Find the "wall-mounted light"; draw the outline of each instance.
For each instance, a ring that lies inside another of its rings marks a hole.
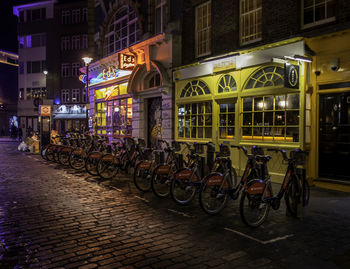
[[[44,75],[47,75],[49,73],[47,72],[49,71],[45,70],[43,71]]]

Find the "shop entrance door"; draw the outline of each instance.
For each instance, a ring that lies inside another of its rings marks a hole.
[[[154,98],[148,99],[148,113],[146,117],[147,119],[147,142],[149,147],[158,147],[158,139],[162,139],[162,112],[161,108],[162,102],[162,98],[160,97],[156,97],[158,98]]]
[[[320,117],[319,132],[319,177],[341,179],[346,179],[350,180],[350,170],[349,166],[350,162],[350,92],[346,93],[340,93],[320,95],[320,107],[319,113]]]

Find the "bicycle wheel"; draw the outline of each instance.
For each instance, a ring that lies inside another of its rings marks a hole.
[[[232,189],[232,185],[230,181],[227,177],[225,178],[222,174],[218,173],[213,173],[204,179],[204,181],[202,182],[199,194],[199,200],[201,208],[208,214],[213,215],[220,213],[223,210],[227,203],[229,194],[228,195],[228,190]]]
[[[71,153],[64,150],[62,150],[59,154],[58,159],[59,163],[63,165],[68,166],[69,164],[69,153]]]
[[[49,146],[46,151],[45,154],[46,160],[51,161],[53,161],[54,157],[53,146]]]
[[[151,179],[152,177],[150,169],[151,165],[151,162],[145,161],[138,163],[135,168],[133,176],[134,183],[137,188],[138,189],[143,192],[147,192],[150,190],[151,186]]]
[[[88,173],[93,176],[97,176],[98,175],[97,170],[97,165],[99,160],[102,156],[103,155],[99,152],[91,152],[87,157],[85,163],[85,168]]]
[[[170,183],[169,176],[166,174],[159,174],[155,173],[152,178],[151,181],[151,186],[152,190],[154,193],[158,198],[165,198],[169,196],[170,192]]]
[[[198,188],[194,185],[192,183],[197,180],[191,180],[192,171],[189,169],[185,169],[183,170],[178,172],[174,178],[171,183],[170,190],[171,196],[173,200],[177,203],[181,205],[186,205],[190,203],[193,199],[196,193],[197,189]],[[185,178],[181,177],[181,174],[185,174],[185,173],[189,174],[189,177]]]
[[[240,213],[242,221],[247,225],[251,227],[257,227],[261,225],[266,219],[268,215],[270,208],[270,204],[262,202],[263,198],[268,198],[272,193],[271,185],[269,182],[267,187],[264,182],[262,182],[259,180],[252,180],[249,184],[246,190],[243,191],[240,202]],[[265,185],[267,189],[264,194]]]
[[[41,157],[45,160],[47,160],[46,156],[46,152],[48,147],[48,145],[45,145],[41,147],[40,152]]]
[[[294,217],[298,216],[297,215],[298,206],[301,201],[301,188],[300,183],[296,177],[294,176],[292,176],[292,178],[289,184],[288,185],[287,190],[285,194],[285,201],[288,212]]]
[[[73,152],[70,154],[69,159],[69,164],[72,168],[76,170],[80,170],[80,169],[84,168],[85,164],[85,158],[82,153],[77,154]]]
[[[107,154],[100,158],[97,165],[97,172],[100,177],[104,179],[110,179],[114,177],[117,173],[118,171],[117,162],[113,159],[115,159],[113,155],[111,154]]]

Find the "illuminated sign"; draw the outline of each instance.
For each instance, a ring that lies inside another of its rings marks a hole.
[[[107,70],[107,68],[103,69],[102,74],[102,79],[105,80],[112,78],[118,77],[117,76],[118,70],[113,66],[109,66]]]
[[[292,88],[296,89],[299,88],[299,66],[286,63],[284,67],[284,86],[287,88]]]
[[[103,97],[106,101],[107,100],[111,99],[111,97],[120,95],[119,94],[119,86],[110,86],[112,87],[108,87],[104,89],[101,89],[102,95],[103,93]]]
[[[128,83],[124,83],[116,85],[96,90],[95,93],[95,98],[98,99],[110,100],[117,96],[127,94],[127,87]]]
[[[128,55],[120,53],[119,56],[119,69],[124,70],[133,70],[133,69],[135,66],[135,56],[131,55]]]
[[[51,106],[47,105],[40,105],[40,116],[51,116]]]

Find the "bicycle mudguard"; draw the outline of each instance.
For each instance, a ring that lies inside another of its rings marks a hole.
[[[92,159],[99,159],[100,158],[102,154],[99,152],[92,152],[94,153],[90,153],[88,157]]]
[[[79,149],[75,149],[72,153],[73,154],[82,154],[83,150],[82,148],[77,148]]]
[[[69,147],[66,147],[62,149],[61,152],[62,153],[69,153],[73,151],[73,148]]]
[[[174,177],[175,178],[179,180],[190,179],[192,176],[192,182],[197,182],[198,180],[198,179],[195,173],[194,175],[192,169],[188,168],[180,168],[175,172]]]
[[[169,175],[171,170],[171,166],[167,164],[162,164],[158,165],[155,169],[155,173],[159,175]]]
[[[224,175],[218,172],[215,172],[210,174],[204,179],[206,184],[206,185],[211,186],[216,186],[221,185],[224,179]],[[230,188],[230,183],[227,181],[226,180],[223,186],[225,188]]]
[[[137,168],[142,169],[150,169],[151,165],[151,161],[145,160],[138,162],[138,164],[136,166]]]
[[[252,179],[247,183],[246,187],[245,187],[248,194],[252,195],[259,194],[263,194],[264,191],[266,187],[266,183],[263,181],[259,179]],[[266,191],[265,198],[267,198],[271,196],[270,190],[268,188]]]

